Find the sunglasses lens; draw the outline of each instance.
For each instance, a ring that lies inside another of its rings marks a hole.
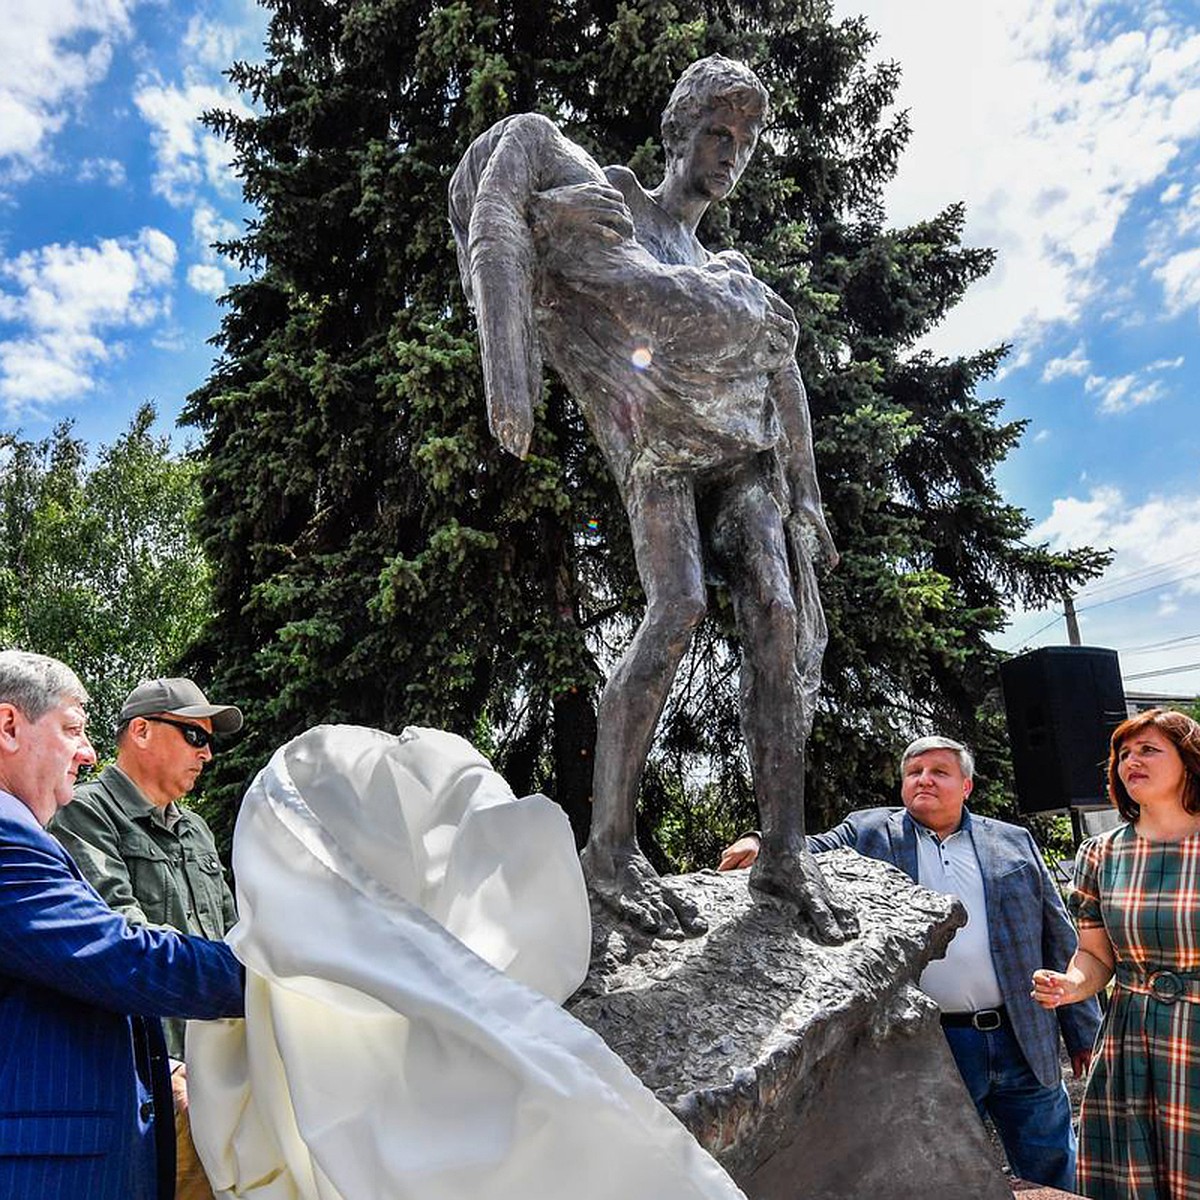
[[[212,739],[207,731],[197,726],[186,725],[181,727],[184,737],[188,744],[196,748],[201,748],[209,745]]]

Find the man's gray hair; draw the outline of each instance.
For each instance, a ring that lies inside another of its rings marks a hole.
[[[12,704],[28,721],[35,722],[66,699],[83,705],[88,700],[88,693],[76,674],[62,662],[49,656],[20,650],[2,650],[0,654],[0,703]]]
[[[966,779],[973,779],[975,766],[974,756],[968,747],[961,743],[945,737],[935,735],[918,738],[909,744],[902,755],[901,764],[902,771],[910,759],[933,750],[944,749],[955,753],[962,773]]]
[[[674,88],[662,115],[661,126],[663,141],[670,153],[681,146],[701,114],[723,106],[748,111],[765,121],[769,108],[769,94],[757,76],[745,63],[715,54],[692,63],[681,75]]]

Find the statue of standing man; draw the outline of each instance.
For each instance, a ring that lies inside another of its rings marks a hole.
[[[704,929],[696,911],[659,878],[636,844],[635,815],[638,784],[678,666],[706,607],[706,577],[720,577],[732,595],[742,654],[741,711],[764,838],[750,884],[797,902],[819,939],[835,943],[855,934],[856,920],[834,897],[804,842],[804,768],[826,634],[814,572],[814,562],[837,558],[820,506],[806,396],[794,357],[798,327],[792,312],[736,252],[708,253],[694,233],[709,204],[729,195],[753,154],[767,111],[768,93],[747,65],[716,55],[691,64],[677,83],[661,120],[668,164],[662,184],[648,192],[626,167],[600,167],[545,118],[528,113],[500,121],[471,145],[451,180],[451,212],[465,289],[478,317],[491,428],[505,448],[523,457],[528,447],[545,354],[579,404],[615,478],[628,515],[647,608],[640,626],[603,690],[599,706],[591,832],[582,860],[592,887],[606,902],[642,929],[667,937]]]

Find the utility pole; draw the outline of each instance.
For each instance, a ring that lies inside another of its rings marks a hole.
[[[1064,607],[1064,614],[1067,626],[1068,641],[1069,645],[1078,646],[1082,644],[1073,598],[1070,593],[1065,592],[1063,597]]]

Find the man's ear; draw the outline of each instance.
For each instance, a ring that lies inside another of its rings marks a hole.
[[[21,715],[18,709],[11,703],[0,703],[0,748],[10,751],[15,751],[18,746]]]
[[[973,790],[974,783],[973,778],[964,778],[964,786],[963,797],[964,801],[969,797]]]

